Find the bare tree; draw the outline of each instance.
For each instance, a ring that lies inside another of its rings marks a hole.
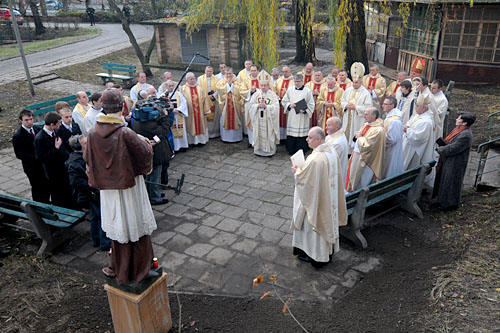
[[[122,28],[128,36],[131,43],[138,57],[142,67],[143,72],[148,76],[153,76],[151,70],[148,66],[151,54],[154,48],[156,41],[156,37],[154,33],[147,50],[145,55],[141,50],[133,33],[131,30],[126,18],[123,13],[114,0],[108,0],[109,5],[111,9],[118,15],[122,24]]]
[[[32,12],[33,17],[35,25],[35,32],[37,35],[41,35],[45,32],[45,28],[43,25],[42,19],[41,19],[36,2],[36,0],[28,0],[28,5],[29,5]]]

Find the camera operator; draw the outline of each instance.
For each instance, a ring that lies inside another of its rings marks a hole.
[[[146,176],[146,180],[153,183],[146,183],[146,187],[151,205],[159,205],[168,203],[168,199],[162,199],[162,194],[160,185],[162,172],[162,166],[170,160],[173,154],[173,151],[168,141],[168,131],[171,125],[171,121],[168,115],[168,111],[166,109],[162,109],[158,118],[150,120],[142,121],[139,119],[134,119],[134,131],[150,140],[153,150],[153,169],[151,173]],[[141,108],[140,101],[136,106],[136,108]]]

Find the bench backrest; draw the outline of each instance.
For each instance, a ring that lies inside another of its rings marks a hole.
[[[116,71],[127,72],[132,74],[136,72],[136,66],[134,65],[129,65],[110,63],[103,63],[103,69],[105,70],[112,71]]]
[[[76,95],[71,95],[62,98],[50,100],[45,102],[40,103],[27,106],[26,106],[22,109],[27,110],[31,110],[34,114],[35,117],[39,117],[51,111],[55,111],[55,104],[60,101],[62,101],[67,102],[71,107],[75,106],[78,102],[76,99]],[[90,96],[92,92],[86,92],[87,95]]]
[[[84,212],[51,205],[30,200],[23,198],[17,197],[3,193],[0,193],[0,212],[10,215],[16,216],[24,219],[28,219],[28,217],[21,206],[21,202],[27,202],[40,216],[47,224],[54,225],[60,227],[68,227],[84,218],[85,214]]]
[[[402,173],[375,183],[368,186],[369,194],[367,203],[367,207],[390,198],[397,194],[404,192],[410,189],[418,176],[422,167],[422,165],[408,170]]]

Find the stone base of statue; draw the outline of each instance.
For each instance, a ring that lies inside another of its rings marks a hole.
[[[114,286],[107,284],[104,287],[108,295],[108,299],[112,315],[114,329],[116,333],[126,332],[127,333],[147,333],[168,332],[172,327],[171,312],[170,308],[167,288],[166,273],[162,273],[160,277],[151,284],[140,294],[128,292]]]

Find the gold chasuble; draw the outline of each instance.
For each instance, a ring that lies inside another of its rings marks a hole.
[[[75,109],[83,116],[81,117],[85,117],[86,113],[87,113],[87,109],[82,105],[79,103],[77,103],[74,108]],[[89,105],[88,103],[87,108],[90,108],[90,104]]]
[[[318,125],[326,132],[326,122],[331,116],[336,116],[342,119],[343,115],[342,107],[340,101],[342,97],[344,91],[340,87],[336,86],[331,92],[327,85],[323,86],[317,99],[317,103],[316,104],[320,113],[319,121]],[[334,107],[325,107],[326,102],[334,103]]]
[[[314,80],[310,81],[306,84],[303,84],[307,87],[313,92],[313,96],[315,104],[315,109],[313,114],[310,120],[310,127],[317,126],[319,122],[319,119],[321,110],[322,109],[317,106],[317,98],[325,81],[324,79],[319,83],[315,82]]]
[[[199,85],[191,86],[186,84],[181,88],[181,92],[184,96],[186,100],[188,107],[188,116],[186,120],[186,129],[189,134],[194,137],[201,134],[205,134],[207,130],[207,120],[205,114],[210,108],[207,97],[205,95],[202,89]]]
[[[373,122],[364,124],[360,131],[361,137],[357,138],[356,145],[360,150],[355,149],[349,161],[347,173],[346,185],[346,189],[348,192],[352,192],[358,189],[361,182],[361,179],[365,171],[365,168],[369,168],[373,173],[373,177],[370,183],[381,180],[382,176],[383,165],[385,150],[385,133],[383,119],[377,119]]]
[[[353,85],[351,80],[348,78],[343,82],[342,83],[339,79],[336,84],[338,86],[344,91],[348,88],[352,86]]]
[[[207,121],[211,122],[215,120],[214,119],[216,111],[216,100],[212,101],[208,95],[209,92],[215,93],[217,84],[217,77],[213,74],[210,81],[210,87],[208,87],[208,79],[207,81],[206,76],[205,74],[199,77],[200,83],[201,86],[207,96],[208,102],[209,100],[210,110],[211,111],[207,116]]]
[[[226,130],[235,130],[240,129],[241,125],[241,118],[240,120],[242,104],[241,106],[240,85],[241,84],[238,80],[237,82],[233,81],[233,90],[228,92],[227,83],[227,79],[221,79],[217,85],[217,92],[220,110],[221,110],[221,116],[223,119],[223,128]]]
[[[293,236],[292,245],[301,249],[310,257],[316,261],[327,262],[332,251],[330,245],[335,245],[334,253],[338,251],[339,234],[338,227],[347,225],[347,213],[345,197],[343,186],[341,166],[337,155],[328,144],[324,143],[315,148],[307,158],[303,169],[298,169],[295,175],[295,188],[292,223]]]
[[[363,79],[363,85],[368,89],[373,89],[375,92],[379,100],[381,100],[385,94],[386,90],[386,82],[384,78],[379,74],[381,73],[377,73],[377,75],[373,77],[369,74],[364,76]]]
[[[387,96],[394,96],[396,94],[397,90],[400,86],[400,83],[397,81],[393,81],[387,88],[385,94]]]

